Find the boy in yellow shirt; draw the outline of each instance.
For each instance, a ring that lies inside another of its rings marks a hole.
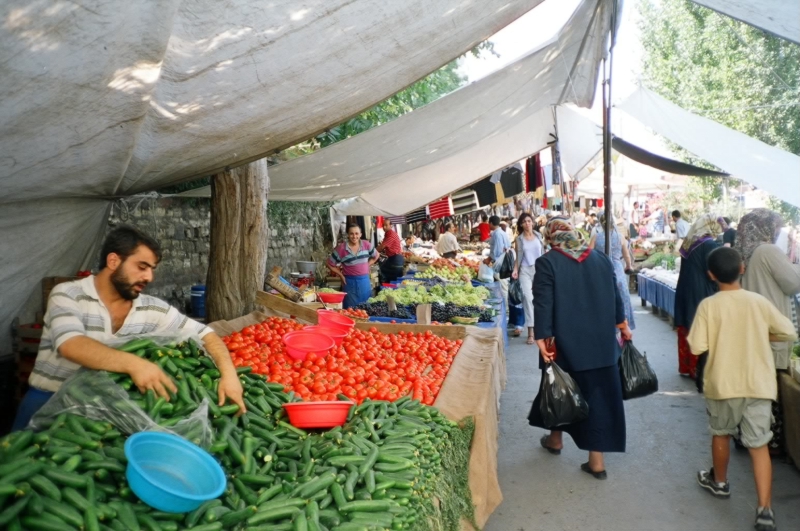
[[[792,322],[780,313],[769,300],[762,296],[742,289],[739,280],[744,271],[744,265],[740,254],[732,248],[723,247],[712,252],[708,259],[709,276],[720,286],[718,293],[702,301],[695,316],[688,339],[693,354],[698,355],[709,352],[704,374],[704,389],[712,441],[713,468],[698,472],[697,483],[717,497],[728,498],[730,494],[727,472],[730,454],[730,438],[741,430],[741,441],[749,450],[752,460],[758,500],[755,528],[759,531],[772,531],[777,530],[771,504],[772,467],[767,445],[771,439],[772,403],[777,397],[776,369],[769,341],[789,341],[797,338]]]

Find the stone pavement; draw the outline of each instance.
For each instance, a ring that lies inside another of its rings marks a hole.
[[[729,500],[718,500],[696,485],[695,475],[698,469],[710,467],[710,444],[703,398],[696,391],[693,382],[677,375],[677,338],[668,323],[640,306],[639,299],[634,296],[636,326],[633,343],[646,354],[659,375],[660,387],[658,394],[626,402],[627,434],[627,454],[606,454],[608,481],[598,481],[579,470],[579,465],[587,460],[587,453],[577,449],[568,435],[564,437],[565,448],[560,456],[552,456],[538,445],[544,430],[528,426],[527,415],[539,385],[538,350],[525,344],[525,338],[511,338],[507,356],[508,384],[502,396],[498,470],[504,501],[491,517],[483,531],[744,531],[753,529],[756,499],[748,452],[733,449],[729,472],[732,494]],[[774,460],[773,503],[779,530],[800,531],[800,471],[782,461]]]

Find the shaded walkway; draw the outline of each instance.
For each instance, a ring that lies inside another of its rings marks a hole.
[[[540,448],[538,440],[545,431],[528,426],[526,417],[539,385],[538,350],[524,344],[524,339],[511,338],[507,353],[508,385],[502,397],[498,470],[504,501],[485,526],[485,531],[744,531],[753,529],[756,497],[747,451],[733,451],[729,471],[732,493],[730,500],[716,500],[695,483],[696,470],[710,467],[710,444],[703,398],[696,391],[693,382],[677,375],[676,336],[667,322],[640,307],[639,298],[634,298],[637,328],[634,332],[634,341],[640,351],[645,351],[659,376],[660,390],[657,395],[626,402],[628,430],[628,452],[624,454],[606,454],[608,481],[597,481],[578,469],[588,454],[577,449],[568,435],[564,437],[565,448],[560,457],[552,456]],[[800,530],[800,472],[783,462],[774,460],[773,501],[780,531]]]

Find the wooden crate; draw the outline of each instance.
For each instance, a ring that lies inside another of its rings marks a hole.
[[[42,279],[42,312],[45,313],[47,309],[47,305],[50,293],[55,286],[61,283],[78,280],[82,277],[46,277]]]

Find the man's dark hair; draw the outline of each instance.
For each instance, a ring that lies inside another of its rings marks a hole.
[[[741,255],[737,250],[729,247],[720,247],[711,252],[708,258],[708,269],[720,283],[730,284],[738,280],[740,276],[741,266],[743,262]]]
[[[671,216],[675,218],[681,218],[681,214],[679,210],[674,210],[673,212],[672,210]]]
[[[500,224],[500,219],[498,216],[494,215],[490,217],[489,218],[489,224],[492,226],[499,226]]]
[[[487,222],[489,218],[488,217],[486,214],[481,214],[481,218],[482,222]]]
[[[156,256],[158,262],[160,262],[162,255],[160,246],[156,240],[133,226],[122,225],[115,228],[106,236],[101,249],[99,267],[99,271],[107,266],[107,259],[109,254],[114,253],[118,255],[124,261],[135,252],[140,245],[143,245],[150,249]]]
[[[638,200],[637,202],[636,200],[633,204],[634,209],[635,208],[638,208],[639,204]]]

